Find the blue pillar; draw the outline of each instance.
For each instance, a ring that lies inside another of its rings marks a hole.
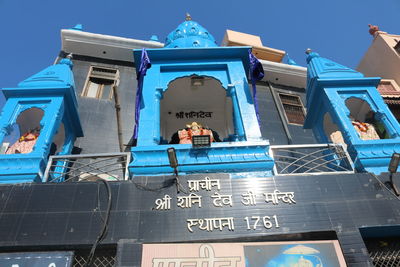
[[[228,85],[228,91],[229,95],[232,99],[233,111],[234,124],[235,132],[235,141],[241,141],[245,140],[245,135],[243,127],[242,119],[239,107],[238,99],[236,95],[236,91],[235,86],[231,85]]]

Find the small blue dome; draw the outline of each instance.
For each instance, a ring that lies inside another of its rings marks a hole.
[[[181,23],[177,28],[168,35],[165,41],[165,48],[181,48],[204,47],[217,47],[214,37],[203,27],[196,22],[191,20],[190,16],[188,16],[185,22]]]

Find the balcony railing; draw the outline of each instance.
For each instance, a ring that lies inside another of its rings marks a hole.
[[[130,153],[103,153],[105,154],[62,155],[50,156],[44,175],[43,182],[85,181],[92,181],[100,179],[104,179],[108,181],[128,180],[128,165],[130,161],[131,155]]]
[[[312,144],[308,145],[286,145],[270,146],[270,154],[273,158],[275,163],[274,170],[274,175],[302,175],[336,173],[354,173],[354,168],[353,163],[347,151],[342,145],[334,144]],[[50,157],[43,178],[43,182],[83,181],[93,181],[99,179],[104,179],[109,181],[128,180],[129,178],[128,166],[131,158],[131,153],[103,153],[105,154],[59,155]]]
[[[346,149],[342,145],[336,144],[312,144],[308,145],[284,145],[270,146],[270,155],[274,158],[275,164],[274,171],[276,175],[322,174],[331,173],[354,173],[354,168],[353,163]]]

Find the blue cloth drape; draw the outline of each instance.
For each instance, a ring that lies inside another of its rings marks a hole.
[[[260,126],[260,121],[259,114],[257,96],[256,85],[256,81],[257,81],[261,80],[264,76],[264,71],[262,65],[256,57],[252,54],[251,49],[248,50],[249,53],[250,65],[250,75],[252,86],[253,96],[253,100],[256,114],[258,123]]]
[[[147,53],[146,49],[143,48],[142,50],[140,67],[137,71],[137,76],[138,84],[136,93],[135,110],[135,125],[134,130],[133,139],[137,139],[139,123],[140,113],[142,94],[144,76],[146,75],[147,69],[151,68],[151,63]]]

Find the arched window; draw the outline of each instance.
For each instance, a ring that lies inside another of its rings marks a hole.
[[[165,142],[171,142],[171,137],[189,124],[195,122],[201,125],[206,129],[210,129],[219,136],[219,140],[229,140],[230,135],[234,135],[232,101],[230,97],[227,97],[227,93],[218,80],[210,77],[202,76],[191,76],[176,79],[170,83],[167,90],[164,94],[160,104],[160,132]],[[177,143],[176,141],[171,143]]]
[[[375,113],[367,102],[359,98],[352,97],[346,100],[346,105],[350,112],[349,118],[356,132],[358,137],[363,140],[390,139],[389,133],[385,127],[384,123],[377,118]]]
[[[10,131],[3,141],[2,148],[5,154],[21,154],[28,153],[32,152],[39,136],[42,127],[40,123],[44,115],[44,111],[39,108],[29,108],[18,115],[17,121],[10,126]]]

